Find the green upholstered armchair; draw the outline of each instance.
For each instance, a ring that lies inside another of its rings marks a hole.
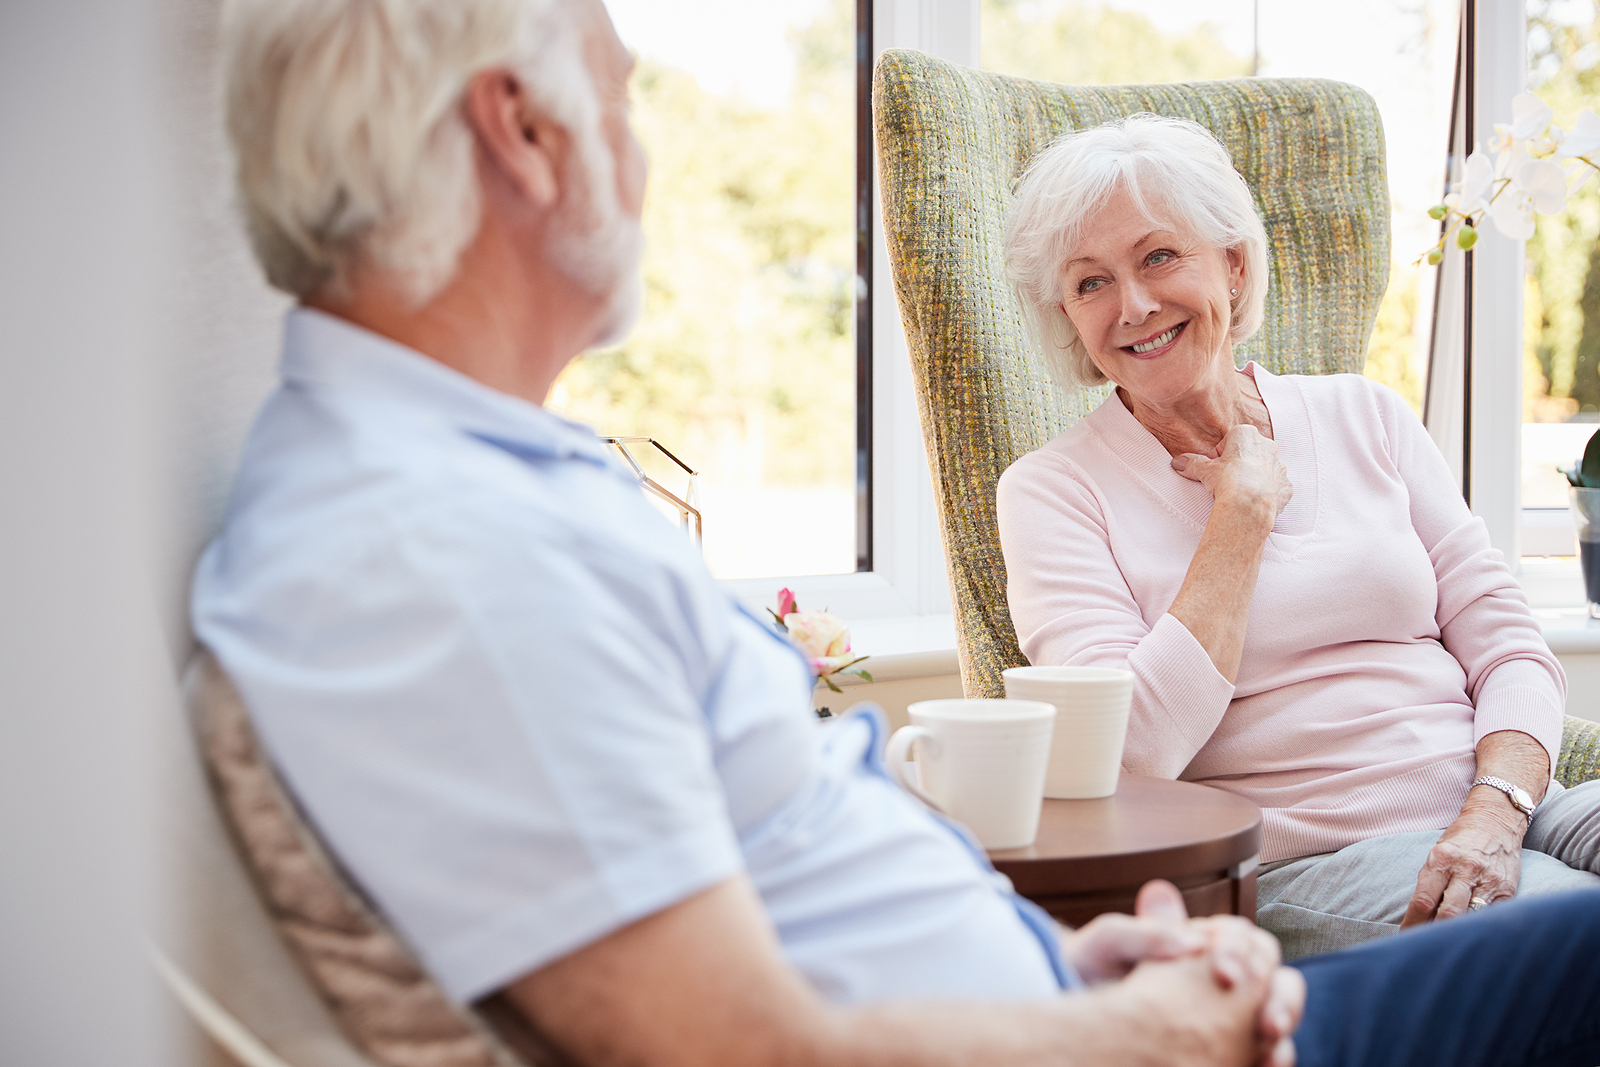
[[[1004,566],[996,524],[995,485],[1001,473],[1020,455],[1040,447],[1099,404],[1105,387],[1066,393],[1048,379],[1004,271],[1002,233],[1010,190],[1032,156],[1061,134],[1141,111],[1193,119],[1219,136],[1254,193],[1269,237],[1271,267],[1265,324],[1235,355],[1279,373],[1359,372],[1389,273],[1389,202],[1381,121],[1374,101],[1357,87],[1320,79],[1250,79],[1138,86],[1070,86],[1024,80],[962,67],[911,50],[885,51],[875,71],[874,112],[886,239],[913,368],[949,567],[963,683],[968,696],[1003,696],[1001,670],[1024,663],[1006,606]],[[1568,784],[1600,776],[1600,725],[1569,718],[1557,775]]]

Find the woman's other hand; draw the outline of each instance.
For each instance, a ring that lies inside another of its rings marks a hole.
[[[1444,831],[1419,872],[1417,887],[1400,926],[1405,928],[1471,911],[1475,897],[1484,906],[1515,896],[1520,883],[1521,845],[1530,821],[1498,790],[1487,785],[1471,787],[1459,817]],[[1518,730],[1498,730],[1485,735],[1476,746],[1477,772],[1524,785],[1536,805],[1543,798],[1550,780],[1550,756],[1536,739]]]
[[[1434,920],[1454,917],[1471,909],[1475,898],[1487,904],[1515,896],[1520,880],[1521,845],[1525,829],[1524,819],[1508,807],[1510,815],[1467,809],[1445,830],[1425,861],[1414,893],[1400,927],[1404,929]]]
[[[1268,528],[1291,499],[1293,490],[1287,471],[1278,459],[1276,443],[1263,435],[1252,425],[1242,423],[1231,427],[1224,436],[1215,457],[1186,452],[1173,458],[1171,467],[1183,476],[1206,485],[1217,505],[1239,509],[1262,519]]]

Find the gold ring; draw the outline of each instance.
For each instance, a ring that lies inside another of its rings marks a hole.
[[[1473,896],[1470,900],[1469,905],[1469,910],[1477,910],[1487,905],[1488,901],[1481,897],[1477,896]]]

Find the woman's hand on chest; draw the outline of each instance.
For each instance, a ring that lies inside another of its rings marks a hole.
[[[1239,423],[1228,430],[1214,457],[1191,453],[1174,456],[1172,468],[1185,477],[1204,484],[1213,497],[1215,507],[1233,510],[1261,522],[1263,539],[1295,491],[1286,470],[1278,458],[1276,444],[1251,425]]]

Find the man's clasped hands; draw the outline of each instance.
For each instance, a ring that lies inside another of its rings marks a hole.
[[[1134,916],[1107,913],[1062,936],[1063,952],[1089,985],[1117,980],[1120,994],[1146,1009],[1137,1025],[1148,1028],[1149,1039],[1165,1044],[1178,1035],[1201,1035],[1201,1047],[1191,1049],[1195,1062],[1213,1062],[1254,1044],[1256,1063],[1269,1067],[1287,1067],[1295,1061],[1292,1036],[1304,1009],[1306,988],[1300,972],[1280,965],[1280,948],[1275,938],[1239,917],[1188,918],[1180,891],[1167,881],[1151,881],[1138,894]]]

